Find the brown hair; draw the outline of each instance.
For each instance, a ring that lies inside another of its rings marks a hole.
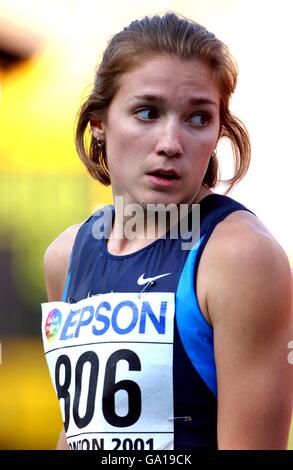
[[[171,54],[183,59],[199,59],[211,67],[218,85],[221,97],[220,104],[220,131],[219,138],[225,137],[230,140],[234,157],[234,176],[225,182],[228,186],[227,192],[241,180],[247,172],[250,160],[250,142],[247,130],[241,121],[231,114],[229,108],[229,101],[236,87],[238,71],[237,66],[226,45],[205,28],[199,24],[173,13],[168,13],[163,16],[146,17],[140,20],[133,21],[130,25],[114,36],[109,42],[100,65],[97,69],[93,88],[89,96],[79,110],[76,129],[76,146],[79,156],[92,176],[106,186],[110,184],[110,177],[107,166],[107,159],[105,145],[99,146],[90,131],[89,122],[104,116],[119,86],[119,77],[124,73],[154,54]],[[210,159],[208,167],[203,182],[206,186],[211,188],[215,186],[219,180],[219,166],[218,161],[215,157]],[[89,132],[90,142],[88,143],[86,132]]]

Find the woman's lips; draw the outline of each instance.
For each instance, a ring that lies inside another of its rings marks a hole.
[[[169,187],[173,185],[179,180],[179,176],[177,172],[174,170],[168,170],[158,169],[147,174],[149,181],[154,185],[158,187]]]

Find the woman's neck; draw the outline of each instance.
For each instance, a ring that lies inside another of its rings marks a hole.
[[[149,245],[159,238],[163,237],[170,229],[170,227],[177,225],[180,220],[180,208],[174,204],[169,204],[166,208],[162,204],[160,209],[158,204],[153,204],[153,209],[148,206],[137,204],[124,208],[122,204],[115,204],[115,217],[112,230],[107,243],[107,248],[110,254],[117,255],[124,255],[133,253]],[[193,204],[198,204],[204,198],[213,192],[208,188],[202,187],[192,203],[188,205],[190,210]]]

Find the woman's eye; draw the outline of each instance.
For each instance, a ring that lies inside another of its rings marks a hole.
[[[211,117],[209,114],[205,113],[197,113],[190,119],[192,123],[196,125],[197,126],[204,126],[208,124],[211,119]]]
[[[139,119],[149,121],[147,120],[152,120],[156,118],[157,118],[158,114],[157,113],[154,109],[150,108],[143,108],[145,109],[140,109],[135,112],[135,114]]]

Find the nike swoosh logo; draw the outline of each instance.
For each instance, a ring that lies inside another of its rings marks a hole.
[[[144,278],[145,273],[143,273],[139,278],[137,281],[138,286],[139,285],[143,285],[149,283],[158,279],[169,275],[173,273],[167,273],[163,274],[153,277],[148,278]]]

